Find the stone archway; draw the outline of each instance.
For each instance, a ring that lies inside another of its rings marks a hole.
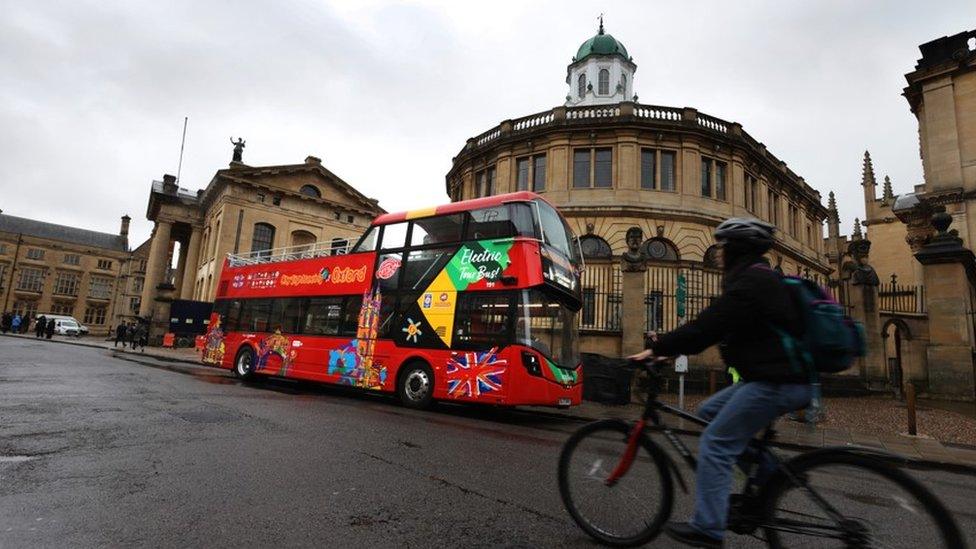
[[[888,380],[897,397],[901,397],[903,388],[907,378],[905,371],[906,361],[906,342],[912,341],[912,333],[907,323],[899,318],[890,318],[883,325],[881,331],[885,361],[885,366]]]

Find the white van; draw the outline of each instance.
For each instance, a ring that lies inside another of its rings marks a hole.
[[[60,335],[74,336],[79,337],[88,331],[87,327],[82,326],[74,317],[61,315],[43,315],[49,323],[52,319],[55,323],[54,333]]]

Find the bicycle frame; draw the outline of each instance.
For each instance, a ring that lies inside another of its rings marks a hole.
[[[645,365],[652,384],[648,391],[647,400],[641,417],[634,425],[628,437],[628,443],[622,459],[604,482],[608,486],[613,486],[628,472],[638,451],[638,447],[646,429],[650,428],[661,432],[672,447],[692,470],[697,470],[697,460],[690,450],[662,420],[662,413],[685,419],[706,428],[711,422],[687,411],[658,401],[658,393],[655,383],[659,376],[649,366]],[[776,462],[777,470],[786,476],[794,485],[798,487],[833,520],[840,524],[845,520],[844,516],[792,472],[769,448],[770,443],[776,433],[771,424],[765,430],[761,437],[753,438],[749,445],[756,453],[757,457],[746,472],[747,479],[743,494],[754,494],[759,486],[757,481],[758,465],[763,455],[769,455]],[[767,527],[785,531],[804,532],[803,527],[813,526],[804,524],[790,524],[786,521],[777,521],[773,524],[768,524],[756,522],[752,527]],[[684,489],[684,482],[678,473],[678,481]]]

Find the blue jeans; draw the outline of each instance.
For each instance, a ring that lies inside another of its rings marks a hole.
[[[811,387],[806,384],[785,384],[765,382],[743,382],[728,387],[718,392],[702,403],[698,411],[699,416],[711,422],[700,438],[696,478],[695,511],[690,525],[707,535],[717,539],[723,538],[727,519],[729,498],[732,482],[732,469],[737,459],[747,447],[751,438],[781,415],[807,406],[811,398]]]

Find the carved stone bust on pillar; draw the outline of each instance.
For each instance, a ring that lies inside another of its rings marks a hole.
[[[626,231],[626,241],[628,248],[621,256],[621,269],[625,272],[641,272],[646,271],[646,258],[640,248],[643,241],[643,232],[639,227],[633,226]]]
[[[855,285],[876,286],[880,286],[880,280],[874,268],[868,264],[867,260],[871,245],[871,241],[864,239],[852,241],[849,245],[848,250],[856,262],[856,266],[851,274],[852,284]]]

